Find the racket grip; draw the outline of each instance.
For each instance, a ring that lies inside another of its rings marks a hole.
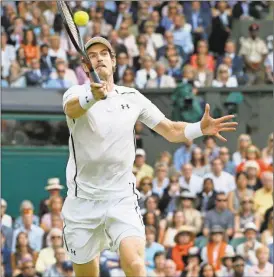
[[[101,81],[96,71],[91,71],[90,73],[92,78],[95,83],[101,83]],[[105,100],[107,97],[108,96],[103,96],[105,97],[100,100]]]

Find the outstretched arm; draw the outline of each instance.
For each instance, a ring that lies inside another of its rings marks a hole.
[[[206,104],[205,112],[201,121],[196,123],[179,122],[175,122],[168,119],[163,120],[152,129],[160,134],[166,139],[171,142],[175,143],[186,142],[194,139],[200,136],[205,135],[211,135],[215,136],[222,141],[226,142],[227,141],[219,132],[230,132],[235,131],[238,124],[237,122],[226,122],[234,118],[234,115],[229,115],[219,118],[215,119],[210,116],[210,108],[209,104]]]

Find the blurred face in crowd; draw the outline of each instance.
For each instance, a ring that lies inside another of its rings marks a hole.
[[[117,43],[117,41],[119,37],[118,32],[114,30],[112,30],[109,35],[109,41],[112,43],[110,44]]]
[[[176,67],[179,59],[178,55],[173,55],[169,57],[168,56],[169,67],[174,68]]]
[[[1,35],[1,47],[4,48],[6,46],[7,42],[7,37],[6,33],[2,32]]]
[[[257,178],[258,174],[258,169],[254,167],[248,167],[246,170],[247,175],[249,179],[252,179]]]
[[[93,23],[93,36],[100,36],[101,32],[101,28],[102,26],[101,22],[99,22],[97,21]]]
[[[248,146],[248,148],[246,150],[246,158],[249,160],[255,160],[257,159],[257,155],[258,149],[257,151],[256,147],[251,145],[252,146]]]
[[[265,246],[261,247],[261,248],[257,250],[256,254],[259,264],[266,264],[268,262],[269,258],[269,249],[266,247]]]
[[[66,257],[66,253],[64,248],[60,247],[59,246],[56,250],[55,248],[55,256],[57,263],[61,264],[61,263],[65,261]]]
[[[216,175],[222,174],[221,173],[223,169],[223,164],[221,160],[219,159],[215,159],[212,163],[212,172]]]
[[[183,72],[183,78],[187,79],[188,80],[193,80],[194,78],[194,70],[190,65],[189,67],[188,65],[184,67]]]
[[[197,62],[198,67],[201,68],[206,68],[207,60],[207,56],[203,54],[199,54],[201,55],[198,55]]]
[[[218,243],[222,242],[223,238],[223,233],[215,233],[211,234],[211,236],[212,242],[217,243]]]
[[[218,77],[219,81],[223,82],[227,82],[230,76],[229,72],[227,68],[220,68],[218,71]]]
[[[1,205],[1,217],[5,214],[6,210],[7,206],[6,208],[6,205]]]
[[[253,205],[254,203],[252,199],[248,196],[244,196],[244,197],[241,203],[242,207],[242,210],[246,212],[248,211],[252,211]]]
[[[173,44],[174,42],[174,36],[172,32],[170,31],[166,31],[165,34],[165,38],[168,44]]]
[[[182,198],[182,205],[183,209],[189,209],[193,207],[193,199],[191,198]]]
[[[195,161],[200,161],[202,159],[203,155],[202,149],[199,147],[195,147],[197,148],[193,149],[192,154],[193,152],[193,157]]]
[[[51,197],[55,196],[59,196],[60,194],[60,190],[58,189],[52,189],[48,191]]]
[[[30,30],[29,29],[26,33],[26,39],[27,43],[32,43],[34,38],[33,32]]]
[[[60,197],[54,197],[53,199],[52,197],[51,204],[51,210],[56,213],[60,212],[62,208],[62,203],[63,205],[62,198]]]
[[[232,258],[225,258],[223,264],[224,262],[224,264],[228,269],[232,269],[233,265]]]
[[[153,62],[151,58],[149,57],[145,57],[143,61],[143,65],[146,70],[150,70],[152,68],[153,64]]]
[[[135,165],[138,167],[140,167],[145,164],[145,156],[141,155],[136,155],[135,160]]]
[[[221,147],[219,153],[221,161],[225,164],[229,161],[230,156],[229,155],[229,151],[227,147]]]
[[[32,261],[27,261],[29,262],[24,262],[22,265],[22,272],[24,277],[34,277],[36,274],[35,267]]]
[[[166,261],[165,255],[160,255],[156,257],[155,260],[155,266],[157,270],[164,270]]]
[[[249,229],[247,230],[246,230],[244,234],[246,239],[249,241],[254,241],[256,239],[257,233],[255,230]]]
[[[103,16],[102,12],[96,12],[95,17],[95,21],[97,22],[101,22],[103,18]]]
[[[199,54],[203,54],[207,55],[208,53],[208,44],[204,41],[202,40],[198,42],[197,51]]]
[[[262,173],[261,179],[263,186],[264,189],[268,191],[272,191],[273,189],[273,174],[270,172],[266,172]]]
[[[204,267],[202,271],[203,277],[213,277],[214,275],[214,271],[212,265],[209,265],[209,264],[205,266]]]
[[[40,69],[40,63],[38,59],[32,59],[31,62],[31,66],[33,70],[37,70]]]
[[[151,14],[151,19],[154,23],[158,23],[160,20],[160,16],[158,11],[153,11]]]
[[[193,1],[192,4],[192,10],[195,11],[199,11],[200,9],[200,2],[198,1]]]
[[[22,217],[24,226],[26,227],[24,228],[28,228],[26,229],[30,228],[31,224],[32,226],[33,218],[33,214],[23,214]]]
[[[230,41],[226,43],[225,46],[225,52],[229,54],[231,54],[235,53],[235,44],[231,41]]]
[[[183,16],[182,15],[178,15],[178,13],[174,18],[174,22],[175,28],[180,28],[184,26],[185,20]]]
[[[161,153],[160,162],[165,163],[167,166],[170,165],[172,156],[171,157],[170,153],[165,151],[166,152],[163,152]]]
[[[18,245],[21,247],[25,247],[27,246],[29,242],[27,234],[23,232],[22,232],[18,235],[17,239]]]
[[[213,181],[211,179],[207,179],[204,181],[203,190],[204,192],[208,193],[213,190],[214,186]]]
[[[146,240],[149,245],[154,242],[155,242],[155,236],[154,232],[153,232],[150,230],[146,229]]]
[[[205,142],[205,147],[209,149],[214,149],[216,147],[216,143],[214,139],[212,137],[208,137],[206,141]]]
[[[56,214],[52,214],[51,218],[52,228],[57,228],[61,230],[62,230],[63,226],[63,222],[61,217],[59,216],[61,215]]]
[[[192,165],[188,163],[189,164],[185,164],[182,169],[183,177],[184,175],[185,179],[190,179],[192,175],[192,169],[193,169]]]
[[[176,226],[180,226],[184,224],[184,215],[182,211],[177,211],[176,213],[175,211],[174,218],[174,225]]]
[[[134,73],[131,69],[126,69],[124,73],[123,78],[124,83],[129,83],[127,84],[133,83],[135,78]]]
[[[60,37],[56,35],[52,35],[54,36],[51,36],[50,40],[51,48],[54,49],[59,49],[60,47]]]
[[[149,25],[145,27],[145,31],[148,35],[152,35],[155,31],[155,27],[151,24],[149,24]]]
[[[240,135],[239,140],[239,145],[240,149],[246,149],[251,143],[250,137],[246,135]]]
[[[129,36],[129,29],[127,24],[126,23],[122,23],[120,26],[119,31],[121,37],[124,38],[128,36]]]
[[[246,174],[240,174],[237,179],[236,181],[237,185],[238,188],[243,190],[246,189],[248,180]]]
[[[155,199],[153,198],[155,197],[148,197],[146,203],[146,207],[148,211],[155,211],[157,208],[157,203]]]
[[[227,207],[227,199],[226,195],[222,194],[221,194],[217,196],[216,199],[216,207],[218,210],[222,210],[221,211],[226,209]]]
[[[187,232],[183,232],[179,235],[178,236],[178,244],[181,245],[188,244],[191,240],[191,233]]]
[[[59,232],[54,232],[51,234],[51,238],[52,246],[53,248],[60,247],[61,247],[63,243],[62,238],[62,236],[60,232],[58,233]]]
[[[235,262],[234,260],[233,267],[235,274],[239,275],[240,276],[244,273],[245,263],[245,261],[241,259],[237,259]]]
[[[218,9],[221,13],[225,12],[225,11],[227,7],[227,3],[224,1],[220,1],[218,4]]]
[[[156,69],[155,67],[157,75],[159,76],[163,76],[164,75],[166,70],[164,65],[159,63],[158,65],[157,63]]]
[[[62,80],[65,78],[66,68],[64,65],[60,65],[56,68],[57,70],[58,78]]]
[[[172,193],[176,194],[180,192],[180,186],[179,181],[177,176],[173,176],[170,178],[169,189]]]
[[[127,54],[122,52],[122,53],[119,54],[117,58],[117,61],[118,65],[122,65],[121,66],[129,64],[128,63],[128,58]]]
[[[145,217],[146,221],[146,225],[154,225],[156,224],[155,219],[154,213],[152,212],[148,212],[146,215],[146,219]]]
[[[164,273],[165,271],[165,277],[172,277],[176,276],[176,265],[173,260],[168,259],[165,264]]]
[[[157,169],[156,174],[158,175],[156,175],[159,181],[160,180],[165,180],[163,179],[167,178],[167,176],[168,170],[166,166],[159,166]]]
[[[47,56],[48,54],[48,50],[49,50],[48,46],[45,46],[41,47],[41,56]]]
[[[226,55],[223,59],[223,64],[227,65],[229,68],[232,68],[232,61],[231,57],[227,56]]]

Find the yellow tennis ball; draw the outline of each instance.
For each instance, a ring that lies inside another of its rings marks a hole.
[[[83,26],[87,25],[88,21],[89,21],[89,17],[88,13],[87,13],[83,11],[76,11],[78,12],[74,13],[74,22],[79,26]]]

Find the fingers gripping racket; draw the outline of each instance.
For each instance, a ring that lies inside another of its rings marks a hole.
[[[63,0],[58,0],[57,3],[58,8],[63,20],[64,25],[69,36],[74,46],[79,53],[80,53],[88,67],[90,71],[90,74],[92,78],[95,83],[101,83],[98,75],[94,69],[87,54],[85,50],[84,44],[82,39],[78,28],[73,19],[73,15],[68,3]]]

